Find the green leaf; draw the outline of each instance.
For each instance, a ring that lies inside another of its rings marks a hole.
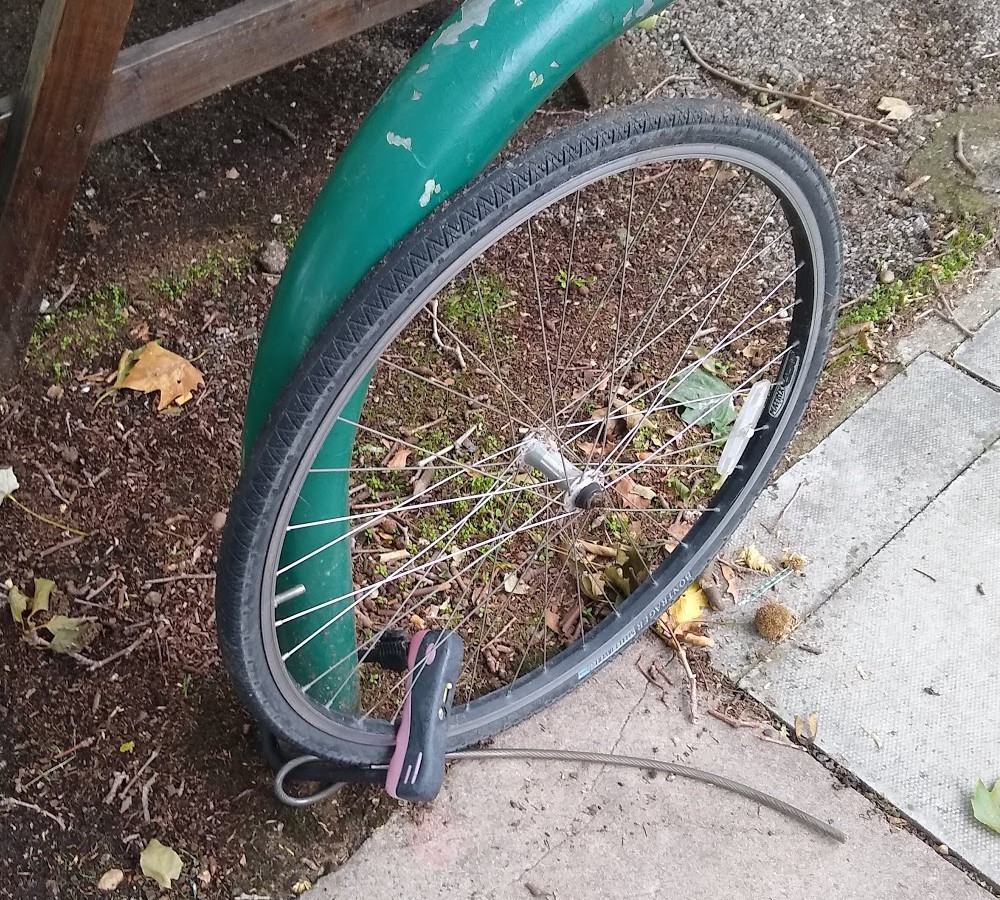
[[[177,853],[154,838],[147,845],[140,855],[140,867],[143,875],[154,880],[162,888],[169,889],[173,880],[179,878],[183,870],[183,864]]]
[[[28,608],[31,600],[16,587],[12,586],[9,590],[8,599],[12,615],[16,623],[20,624],[24,624],[24,615]]]
[[[725,382],[700,368],[692,370],[674,383],[668,392],[668,397],[682,404],[684,408],[681,418],[684,423],[690,425],[695,423],[711,428],[715,440],[727,438],[737,415],[732,400],[732,391]]]
[[[972,799],[972,804],[974,816],[978,821],[994,831],[1000,834],[1000,780],[995,782],[992,791],[988,791],[984,782],[980,779],[977,784]]]
[[[95,633],[92,623],[84,618],[73,618],[62,615],[55,615],[43,627],[53,635],[49,643],[49,649],[59,653],[68,654],[80,652],[90,641]]]
[[[31,601],[31,611],[28,617],[30,619],[38,613],[44,611],[49,611],[51,593],[55,586],[55,582],[51,580],[43,578],[35,578],[34,583],[34,595]]]

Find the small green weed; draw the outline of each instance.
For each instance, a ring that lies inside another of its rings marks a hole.
[[[866,302],[850,310],[842,316],[839,323],[840,327],[867,322],[878,324],[889,320],[916,299],[932,294],[935,290],[935,280],[939,284],[948,284],[970,266],[978,251],[989,239],[990,235],[967,227],[961,226],[948,238],[946,250],[935,259],[915,265],[907,275],[888,284],[879,284],[874,287]]]
[[[555,280],[557,285],[564,290],[571,284],[579,289],[592,287],[597,281],[597,277],[593,275],[576,275],[571,278],[565,270],[560,270],[556,276]]]
[[[82,302],[49,315],[43,315],[37,321],[30,341],[28,356],[41,371],[51,373],[59,381],[65,379],[69,372],[67,357],[79,351],[92,355],[99,353],[122,329],[128,317],[129,299],[124,289],[115,283],[90,291]]]
[[[213,296],[220,296],[222,284],[227,267],[233,270],[238,277],[244,266],[239,260],[226,259],[216,251],[212,251],[201,260],[194,261],[180,272],[154,280],[151,284],[152,289],[167,297],[173,303],[181,305],[191,288],[206,281],[210,282]]]
[[[460,322],[483,322],[483,312],[492,319],[497,313],[501,305],[509,299],[509,291],[499,277],[492,275],[487,275],[476,278],[469,278],[460,284],[456,283],[453,291],[441,297],[439,305],[442,317],[446,323],[453,324]]]

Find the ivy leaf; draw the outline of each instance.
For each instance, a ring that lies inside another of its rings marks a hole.
[[[976,819],[981,823],[995,832],[1000,833],[1000,780],[996,781],[992,790],[988,791],[984,782],[980,779],[977,783],[972,799],[973,812]]]
[[[154,880],[161,888],[170,889],[173,880],[179,878],[183,870],[183,865],[181,859],[175,851],[154,838],[147,845],[140,855],[140,867],[143,875]]]
[[[19,488],[19,484],[11,467],[0,468],[0,504],[17,489]]]
[[[687,425],[696,424],[711,427],[714,440],[727,439],[737,415],[732,399],[732,391],[724,381],[700,368],[692,370],[674,383],[668,391],[668,397],[683,405],[684,410],[681,414],[682,421]]]

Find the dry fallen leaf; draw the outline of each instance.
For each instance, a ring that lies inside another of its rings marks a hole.
[[[105,872],[99,880],[97,884],[97,890],[104,892],[113,892],[118,888],[124,878],[124,871],[118,868],[113,868]]]
[[[815,741],[818,731],[818,714],[814,712],[805,717],[796,715],[794,721],[794,730],[797,741],[804,744],[811,744]]]
[[[771,575],[775,572],[774,566],[752,545],[747,545],[740,550],[736,559],[737,563],[750,569],[764,574]]]
[[[682,521],[672,523],[668,528],[668,533],[674,540],[683,541],[693,525],[688,522]]]
[[[913,110],[907,102],[899,98],[889,96],[885,96],[881,98],[877,107],[878,111],[885,113],[885,117],[886,121],[895,122],[903,122],[909,119],[913,114]]]
[[[545,625],[552,631],[558,633],[561,619],[561,614],[557,608],[548,607],[545,611]]]
[[[147,845],[140,855],[140,867],[143,875],[152,879],[162,888],[170,889],[172,880],[179,878],[183,870],[183,864],[177,853],[154,838]]]
[[[807,558],[790,548],[785,548],[782,553],[779,562],[783,568],[790,569],[798,573],[804,572],[808,562]]]
[[[172,404],[180,406],[191,399],[193,391],[204,383],[203,374],[183,357],[165,349],[155,342],[150,342],[140,349],[124,357],[120,366],[117,388],[126,388],[144,393],[159,391],[160,395],[158,410],[162,411]]]
[[[511,573],[506,576],[504,580],[503,585],[505,592],[510,594],[523,595],[530,593],[531,589],[530,585],[526,584],[516,573]]]
[[[729,594],[735,604],[739,598],[739,579],[734,568],[720,558],[719,563],[719,567],[721,574],[727,585],[725,592]]]
[[[651,505],[651,499],[644,496],[647,492],[655,496],[655,493],[644,487],[635,483],[631,477],[626,475],[614,483],[614,490],[620,495],[626,506],[636,509],[649,509]]]
[[[408,447],[401,447],[395,451],[387,463],[387,467],[391,469],[401,469],[405,467],[410,456],[414,451]]]

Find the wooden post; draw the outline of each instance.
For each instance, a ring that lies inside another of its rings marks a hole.
[[[39,290],[56,252],[86,162],[112,70],[132,10],[133,0],[44,0],[24,83],[15,101],[11,123],[0,153],[0,386],[10,381],[18,373],[39,307]]]

